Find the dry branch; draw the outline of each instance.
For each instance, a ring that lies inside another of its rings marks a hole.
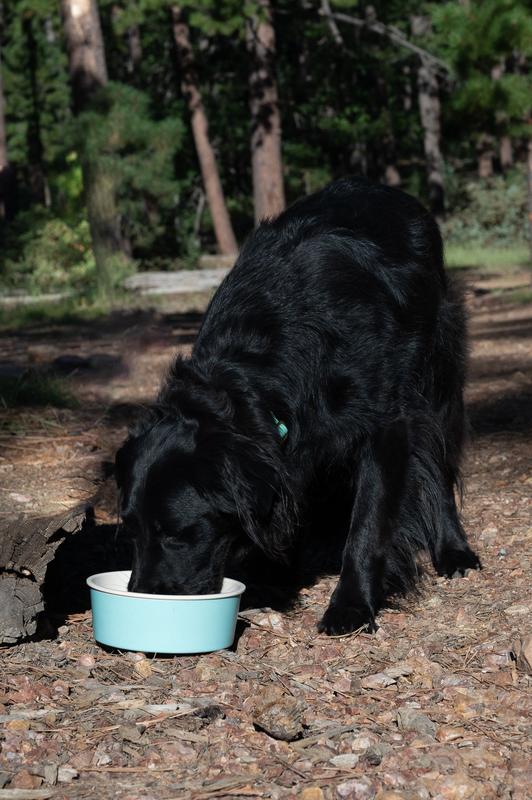
[[[430,65],[447,76],[451,71],[449,65],[445,62],[425,49],[407,39],[401,31],[393,26],[388,26],[374,18],[368,19],[357,18],[343,13],[335,12],[327,12],[323,4],[320,10],[320,14],[325,17],[329,24],[334,21],[343,22],[359,29],[365,29],[384,37],[401,47],[413,52]]]

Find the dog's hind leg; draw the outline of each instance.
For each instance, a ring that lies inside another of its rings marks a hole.
[[[400,418],[363,445],[358,454],[358,472],[356,478],[356,489],[348,533],[343,553],[340,578],[331,598],[329,606],[319,624],[318,629],[329,634],[341,634],[363,627],[371,631],[376,629],[375,617],[390,590],[390,585],[395,584],[395,590],[405,591],[414,580],[415,566],[415,555],[408,546],[402,550],[394,545],[394,536],[399,535],[398,522],[407,482],[410,453],[409,429],[406,421]]]
[[[480,560],[469,546],[458,513],[455,496],[455,489],[459,484],[459,468],[463,446],[466,422],[463,397],[466,329],[462,307],[456,292],[456,288],[451,285],[449,289],[450,300],[442,305],[439,316],[440,333],[432,360],[435,396],[432,401],[432,409],[435,416],[434,424],[428,426],[429,436],[422,432],[420,437],[416,437],[423,447],[430,439],[430,430],[439,432],[440,444],[424,451],[433,461],[424,474],[431,474],[427,481],[432,482],[433,494],[438,494],[438,501],[435,506],[433,523],[427,531],[427,543],[434,566],[439,575],[449,576],[462,575],[470,568],[481,568]]]

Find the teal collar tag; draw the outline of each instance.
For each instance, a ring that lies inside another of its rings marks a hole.
[[[288,434],[288,429],[286,425],[282,422],[278,420],[276,416],[272,412],[272,416],[277,426],[277,430],[279,435],[282,440],[284,440]]]

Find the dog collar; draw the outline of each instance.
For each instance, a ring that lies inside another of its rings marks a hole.
[[[284,440],[288,434],[288,429],[286,425],[281,421],[272,413],[273,420],[276,424],[278,433],[281,439]]]

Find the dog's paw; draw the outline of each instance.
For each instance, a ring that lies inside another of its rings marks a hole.
[[[328,608],[318,624],[318,631],[326,633],[328,635],[337,635],[346,634],[362,628],[367,632],[374,633],[377,629],[374,618],[369,609],[356,606],[349,606],[332,604]]]
[[[450,578],[464,576],[469,569],[481,569],[482,567],[479,557],[469,548],[459,549],[449,548],[443,552],[440,558],[437,569],[438,575]]]

